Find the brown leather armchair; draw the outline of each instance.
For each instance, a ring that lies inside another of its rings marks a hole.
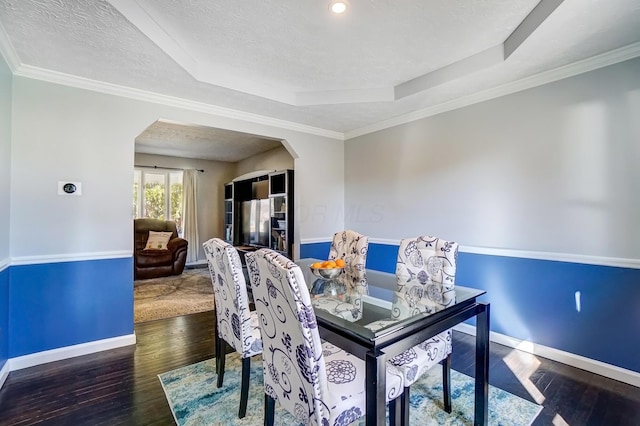
[[[141,219],[134,219],[134,279],[144,279],[179,275],[183,272],[186,261],[188,241],[178,236],[175,222],[155,219],[143,218]],[[149,231],[164,232],[172,232],[172,235],[167,245],[167,250],[144,250],[149,236]]]

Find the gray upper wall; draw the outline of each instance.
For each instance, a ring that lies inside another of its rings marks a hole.
[[[0,55],[0,271],[4,264],[8,263],[9,255],[10,204],[10,183],[11,161],[11,116],[12,94],[12,74],[2,55]]]
[[[467,246],[636,259],[640,258],[640,120],[640,59],[635,59],[560,81],[348,140],[345,145],[345,226],[376,238],[393,241],[416,235],[433,235],[456,241]]]
[[[297,131],[178,107],[13,76],[11,188],[11,260],[21,263],[130,256],[133,245],[131,234],[131,187],[133,175],[135,138],[160,117],[174,121],[227,129],[286,141],[295,155],[296,195],[295,207],[297,212],[310,212],[316,203],[328,211],[344,211],[343,141]],[[341,220],[328,222],[315,215],[296,214],[296,248],[300,239],[328,236],[344,225]],[[82,182],[82,197],[57,196],[57,182],[62,180]],[[318,175],[333,191],[329,193],[315,193],[311,190],[317,185]],[[32,244],[32,237],[38,234],[39,244]],[[323,148],[320,157],[317,148],[320,144]],[[33,227],[34,222],[39,224],[37,231]],[[322,161],[326,157],[334,161]]]

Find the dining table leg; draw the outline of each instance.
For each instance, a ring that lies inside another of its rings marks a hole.
[[[385,366],[386,358],[381,354],[378,355],[368,352],[365,357],[366,371],[366,426],[378,426],[386,424],[386,373]]]
[[[479,311],[476,317],[476,349],[475,372],[475,407],[474,426],[486,426],[488,423],[488,395],[489,379],[488,375],[489,367],[489,348],[490,306],[488,303],[478,302]]]

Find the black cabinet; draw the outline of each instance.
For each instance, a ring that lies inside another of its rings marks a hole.
[[[275,172],[269,174],[269,191],[271,224],[270,247],[290,258],[293,256],[293,232],[294,228],[293,223],[293,169]]]
[[[293,209],[294,201],[293,194],[294,170],[281,170],[243,180],[235,181],[224,185],[224,240],[242,249],[250,250],[262,247],[268,247],[281,253],[288,257],[293,259]]]
[[[234,210],[233,183],[229,183],[224,185],[224,205],[223,230],[224,234],[223,239],[227,242],[233,244],[234,240],[233,228],[234,220]]]

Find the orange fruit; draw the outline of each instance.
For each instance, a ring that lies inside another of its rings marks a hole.
[[[329,265],[329,261],[323,261],[321,265],[322,268],[327,268]]]
[[[311,267],[315,269],[322,268],[322,263],[320,262],[316,262],[312,264]]]
[[[346,266],[346,264],[344,260],[342,259],[336,259],[335,264],[336,262],[336,266],[341,268]]]

